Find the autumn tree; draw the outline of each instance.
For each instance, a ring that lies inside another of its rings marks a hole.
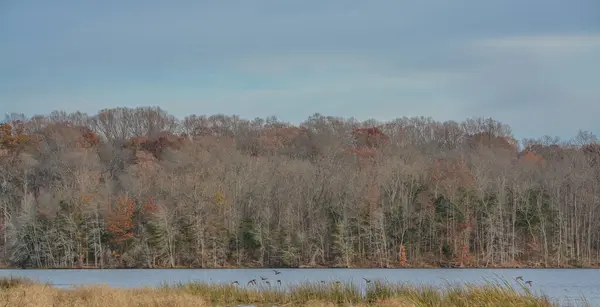
[[[440,122],[428,117],[403,117],[387,122],[365,121],[315,114],[296,126],[273,117],[249,119],[224,115],[191,115],[180,120],[157,107],[104,109],[93,115],[60,111],[28,118],[21,114],[10,114],[0,125],[0,205],[1,261],[11,266],[34,267],[238,267],[301,266],[384,267],[432,265],[472,267],[491,266],[594,266],[600,256],[600,197],[600,151],[594,134],[581,130],[571,141],[548,137],[516,141],[508,126],[489,118]]]

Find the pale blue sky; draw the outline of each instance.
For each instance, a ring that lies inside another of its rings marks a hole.
[[[1,0],[0,5],[0,112],[47,113],[55,109],[93,113],[102,108],[122,106],[158,105],[179,118],[189,114],[236,114],[246,118],[273,116],[296,123],[317,112],[329,115],[386,120],[404,116],[430,116],[438,120],[460,120],[472,116],[489,116],[511,125],[517,138],[546,135],[572,136],[580,129],[600,133],[600,0],[498,0],[356,1],[352,0],[228,1],[169,1]]]

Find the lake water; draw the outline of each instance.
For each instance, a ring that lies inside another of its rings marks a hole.
[[[512,282],[518,276],[523,276],[525,281],[529,280],[533,281],[531,289],[538,294],[544,294],[564,302],[578,303],[583,295],[592,306],[600,306],[600,270],[592,269],[278,269],[282,272],[278,276],[270,269],[175,269],[79,270],[0,270],[0,277],[20,276],[51,283],[60,287],[68,287],[72,285],[84,285],[103,284],[116,287],[131,287],[158,286],[166,282],[171,283],[196,281],[227,284],[235,280],[244,286],[249,280],[256,279],[259,284],[264,284],[260,277],[266,277],[276,287],[276,280],[281,280],[281,287],[301,282],[337,281],[352,282],[358,285],[365,285],[363,278],[393,282],[408,282],[416,284],[443,285],[448,283],[465,282],[480,284],[485,283],[485,279],[504,279]]]

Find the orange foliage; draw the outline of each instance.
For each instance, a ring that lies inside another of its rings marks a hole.
[[[134,237],[133,232],[133,217],[135,208],[134,207],[134,200],[122,195],[117,200],[114,207],[109,211],[107,229],[114,238],[115,243],[120,243]]]
[[[534,153],[530,151],[524,151],[519,155],[519,159],[520,159],[523,161],[530,163],[535,163],[542,162],[543,160],[543,158]]]
[[[406,248],[405,248],[404,244],[401,244],[400,247],[400,264],[403,268],[404,267],[408,264],[407,263]]]
[[[24,145],[32,143],[36,138],[25,134],[22,123],[15,123],[14,126],[5,122],[0,125],[0,148],[9,150],[22,149]]]

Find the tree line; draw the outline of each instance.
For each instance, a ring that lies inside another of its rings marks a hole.
[[[439,122],[425,117],[403,118],[387,122],[361,121],[315,114],[297,126],[273,118],[247,120],[234,116],[188,116],[180,120],[157,107],[104,109],[94,115],[56,111],[43,116],[8,115],[0,125],[0,261],[7,266],[47,268],[86,267],[371,267],[449,266],[468,267],[526,266],[536,267],[594,266],[600,263],[600,146],[594,134],[581,130],[573,139],[564,141],[549,137],[516,141],[509,126],[489,118],[470,118],[460,122]]]

